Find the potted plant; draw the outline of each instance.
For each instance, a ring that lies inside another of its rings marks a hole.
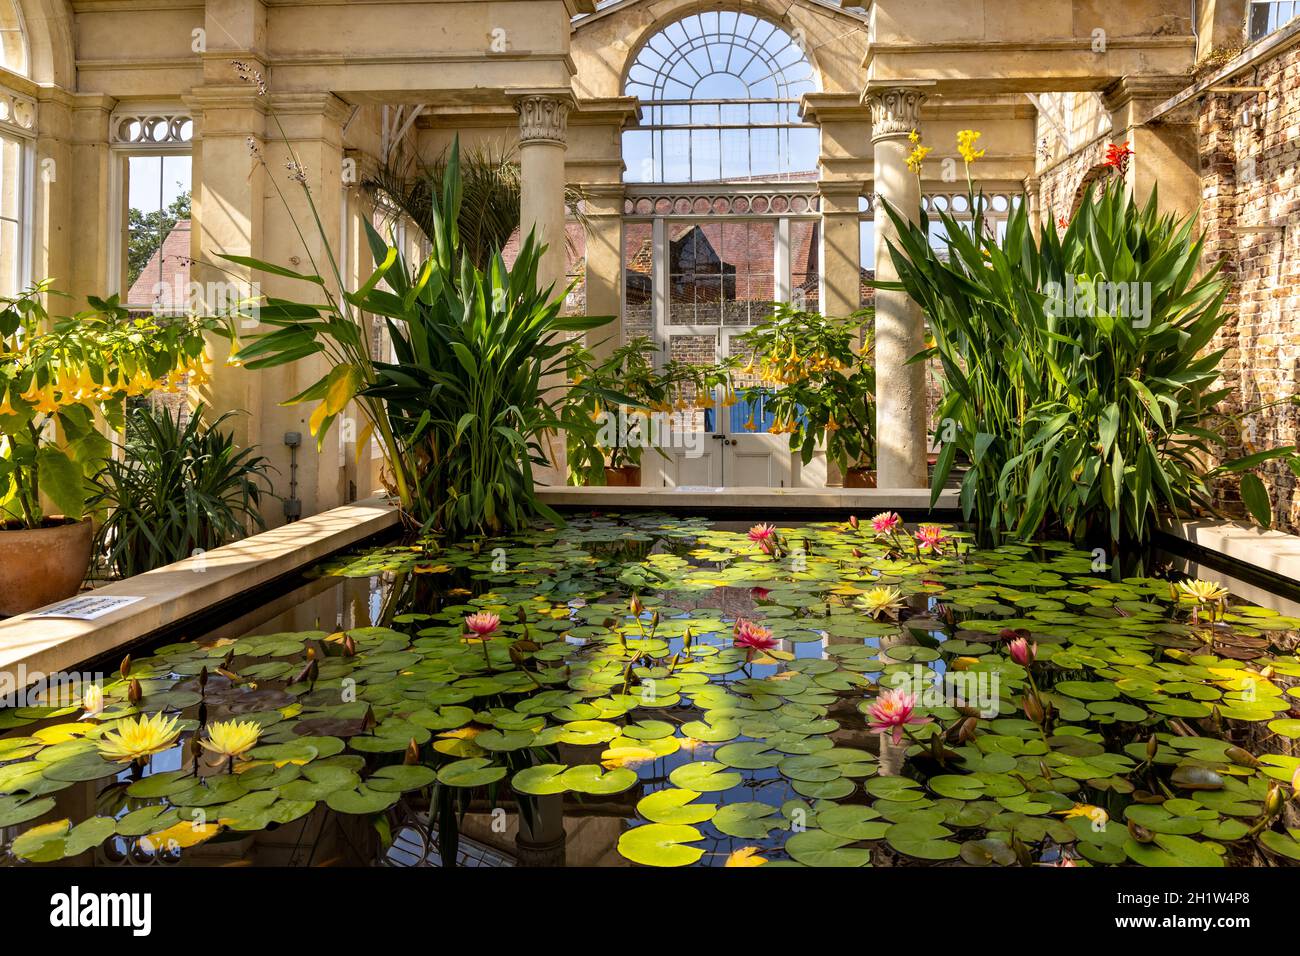
[[[43,296],[55,295],[48,280],[15,297],[0,297],[0,581],[0,615],[14,615],[76,594],[91,561],[93,530],[86,505],[94,490],[86,478],[112,450],[96,423],[123,429],[126,396],[142,395],[159,386],[177,388],[176,372],[203,376],[204,330],[220,330],[217,320],[133,318],[116,300],[89,299],[91,309],[52,321],[43,304]]]
[[[808,465],[819,445],[844,474],[844,487],[875,487],[875,376],[869,310],[862,310],[846,318],[830,318],[786,304],[777,304],[773,318],[740,337],[739,343],[750,362],[738,372],[742,378],[757,376],[760,384],[740,389],[748,401],[763,400],[765,409],[775,417],[772,432],[789,434],[790,448]]]

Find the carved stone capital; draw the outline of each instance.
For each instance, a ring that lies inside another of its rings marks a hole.
[[[567,117],[572,104],[566,99],[558,96],[543,94],[523,94],[515,99],[514,105],[519,117],[520,139],[521,146],[533,143],[546,143],[565,145],[567,137]]]
[[[917,88],[899,87],[868,91],[867,97],[872,119],[872,142],[888,139],[905,137],[913,130],[919,127],[921,107],[927,95]]]

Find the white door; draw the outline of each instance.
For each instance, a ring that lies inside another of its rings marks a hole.
[[[739,400],[732,406],[718,408],[718,422],[724,450],[722,466],[725,485],[732,487],[791,487],[797,484],[793,470],[794,457],[790,451],[788,433],[774,434],[771,430],[777,422],[760,396],[756,401]],[[731,355],[732,342],[740,333],[723,331],[721,346],[724,356]],[[759,383],[757,376],[743,377],[738,375],[735,382],[738,389]]]

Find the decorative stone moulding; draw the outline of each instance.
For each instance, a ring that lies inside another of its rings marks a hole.
[[[115,113],[110,124],[111,142],[115,145],[146,146],[186,145],[192,142],[193,134],[193,120],[190,113],[182,111],[162,112],[161,111]]]
[[[624,200],[624,214],[628,216],[674,216],[751,215],[755,216],[814,215],[820,212],[820,196],[814,191],[796,193],[778,192],[759,192],[712,194],[669,194],[632,196]]]
[[[519,115],[520,144],[537,143],[551,143],[564,146],[567,139],[567,120],[570,104],[562,98],[540,94],[529,94],[516,98],[515,107]]]
[[[913,88],[901,87],[877,90],[869,93],[867,98],[872,118],[872,141],[906,136],[919,127],[921,106],[927,97],[922,91]]]
[[[36,101],[30,97],[0,86],[0,128],[23,135],[34,135],[36,126]]]

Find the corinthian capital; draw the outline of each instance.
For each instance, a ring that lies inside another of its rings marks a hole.
[[[919,127],[920,110],[926,96],[921,90],[908,87],[897,87],[868,91],[867,101],[872,117],[872,141],[903,137]]]
[[[571,105],[570,99],[558,95],[539,93],[530,93],[517,96],[514,101],[515,109],[519,115],[520,145],[532,143],[550,143],[565,145],[567,136],[567,118]]]

